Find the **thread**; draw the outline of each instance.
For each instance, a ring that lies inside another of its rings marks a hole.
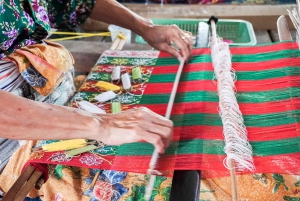
[[[225,140],[225,145],[224,150],[227,156],[224,161],[225,167],[229,169],[229,164],[232,158],[235,162],[235,168],[240,171],[244,171],[246,169],[254,172],[254,167],[252,153],[252,148],[248,141],[247,136],[247,132],[246,127],[244,124],[243,116],[239,108],[235,94],[235,84],[236,76],[231,66],[231,57],[228,43],[221,42],[219,43],[215,43],[212,47],[212,52],[211,52],[214,70],[216,78],[218,82],[219,106],[219,114],[221,117],[223,125],[223,133]]]

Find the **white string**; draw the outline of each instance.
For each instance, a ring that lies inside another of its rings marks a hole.
[[[240,171],[244,171],[246,169],[252,171],[254,171],[255,168],[253,163],[252,150],[251,146],[248,141],[247,136],[247,131],[244,122],[242,114],[239,108],[235,94],[235,87],[234,83],[236,79],[235,71],[231,67],[231,57],[228,43],[220,42],[218,43],[214,43],[212,47],[212,60],[214,68],[215,75],[217,79],[218,83],[219,104],[219,112],[222,120],[223,126],[223,133],[225,141],[225,145],[224,150],[227,156],[225,160],[223,161],[226,168],[230,169],[229,163],[231,159],[235,161],[235,168]]]

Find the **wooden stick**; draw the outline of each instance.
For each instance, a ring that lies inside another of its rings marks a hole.
[[[93,189],[96,182],[100,174],[100,171],[96,173],[90,186],[90,189]]]
[[[110,50],[116,50],[117,47],[121,39],[118,37],[116,37],[112,43],[111,48],[110,46]]]
[[[126,41],[127,40],[121,39],[120,39],[119,43],[116,48],[116,50],[122,50],[123,47]]]
[[[5,195],[2,201],[12,201],[23,186],[33,173],[35,170],[34,166],[28,165],[24,171],[21,174],[10,189]]]
[[[24,201],[24,199],[28,193],[34,186],[41,176],[42,176],[42,172],[41,172],[37,170],[35,170],[29,179],[22,188],[17,194],[13,200],[14,201]]]
[[[43,184],[45,183],[44,178],[45,177],[41,176],[38,181],[37,181],[35,185],[35,189],[40,190]]]
[[[230,171],[230,179],[231,183],[232,199],[234,201],[238,201],[238,194],[237,185],[236,174],[234,160],[232,159],[231,158],[229,163]]]
[[[185,61],[183,59],[179,59],[180,63],[175,79],[170,97],[167,108],[165,116],[166,118],[170,119],[171,114],[175,98],[177,90],[181,75],[184,65]],[[155,149],[152,155],[150,162],[148,171],[150,175],[150,178],[148,184],[146,188],[145,197],[144,197],[146,201],[149,201],[151,197],[154,184],[156,176],[154,174],[153,176],[153,171],[157,162],[157,161],[159,154],[157,150]]]

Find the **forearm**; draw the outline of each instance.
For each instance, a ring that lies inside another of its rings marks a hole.
[[[90,16],[89,17],[95,20],[101,21],[110,24],[114,24],[129,29],[134,32],[141,35],[145,32],[147,28],[152,26],[152,23],[148,20],[142,17],[131,11],[116,1],[114,0],[97,0],[92,12]]]
[[[69,107],[57,106],[33,101],[13,95],[7,92],[0,90],[0,100],[1,104],[0,113],[0,137],[4,138],[13,139],[41,140],[44,139],[77,139],[75,138],[93,139],[99,130],[100,122],[92,114],[73,108]]]

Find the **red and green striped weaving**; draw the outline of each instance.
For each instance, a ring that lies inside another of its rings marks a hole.
[[[237,74],[236,90],[238,103],[243,114],[248,133],[248,138],[253,149],[254,161],[256,168],[256,172],[266,172],[300,174],[300,130],[299,125],[300,117],[300,52],[296,43],[291,42],[280,43],[249,47],[231,47],[232,65]],[[174,170],[210,170],[206,176],[219,176],[229,174],[228,170],[223,166],[223,161],[226,156],[223,150],[224,145],[221,119],[218,113],[218,97],[211,60],[210,49],[209,48],[194,49],[189,63],[185,65],[177,93],[172,113],[175,129],[174,141],[164,155],[160,156],[157,166],[166,175]],[[142,96],[134,100],[135,104],[131,104],[123,108],[127,109],[138,106],[145,106],[158,113],[164,115],[179,63],[176,59],[165,53],[160,53],[158,59],[151,60],[145,68],[149,73],[149,80],[146,84]],[[141,142],[123,145],[119,147],[108,147],[101,162],[85,166],[94,168],[146,173],[153,150],[153,145]],[[80,92],[77,96],[88,100],[99,93],[93,89]],[[29,163],[59,163],[47,160],[54,153],[45,153],[44,157],[39,159],[33,158]],[[96,70],[90,73],[95,80],[107,78],[106,72]],[[80,157],[67,161],[58,162],[67,165],[84,166],[79,163]],[[108,63],[104,63],[102,58],[101,68],[114,64],[117,60],[104,59]],[[123,59],[123,64],[130,64],[131,59]],[[90,79],[85,82],[94,82]]]

